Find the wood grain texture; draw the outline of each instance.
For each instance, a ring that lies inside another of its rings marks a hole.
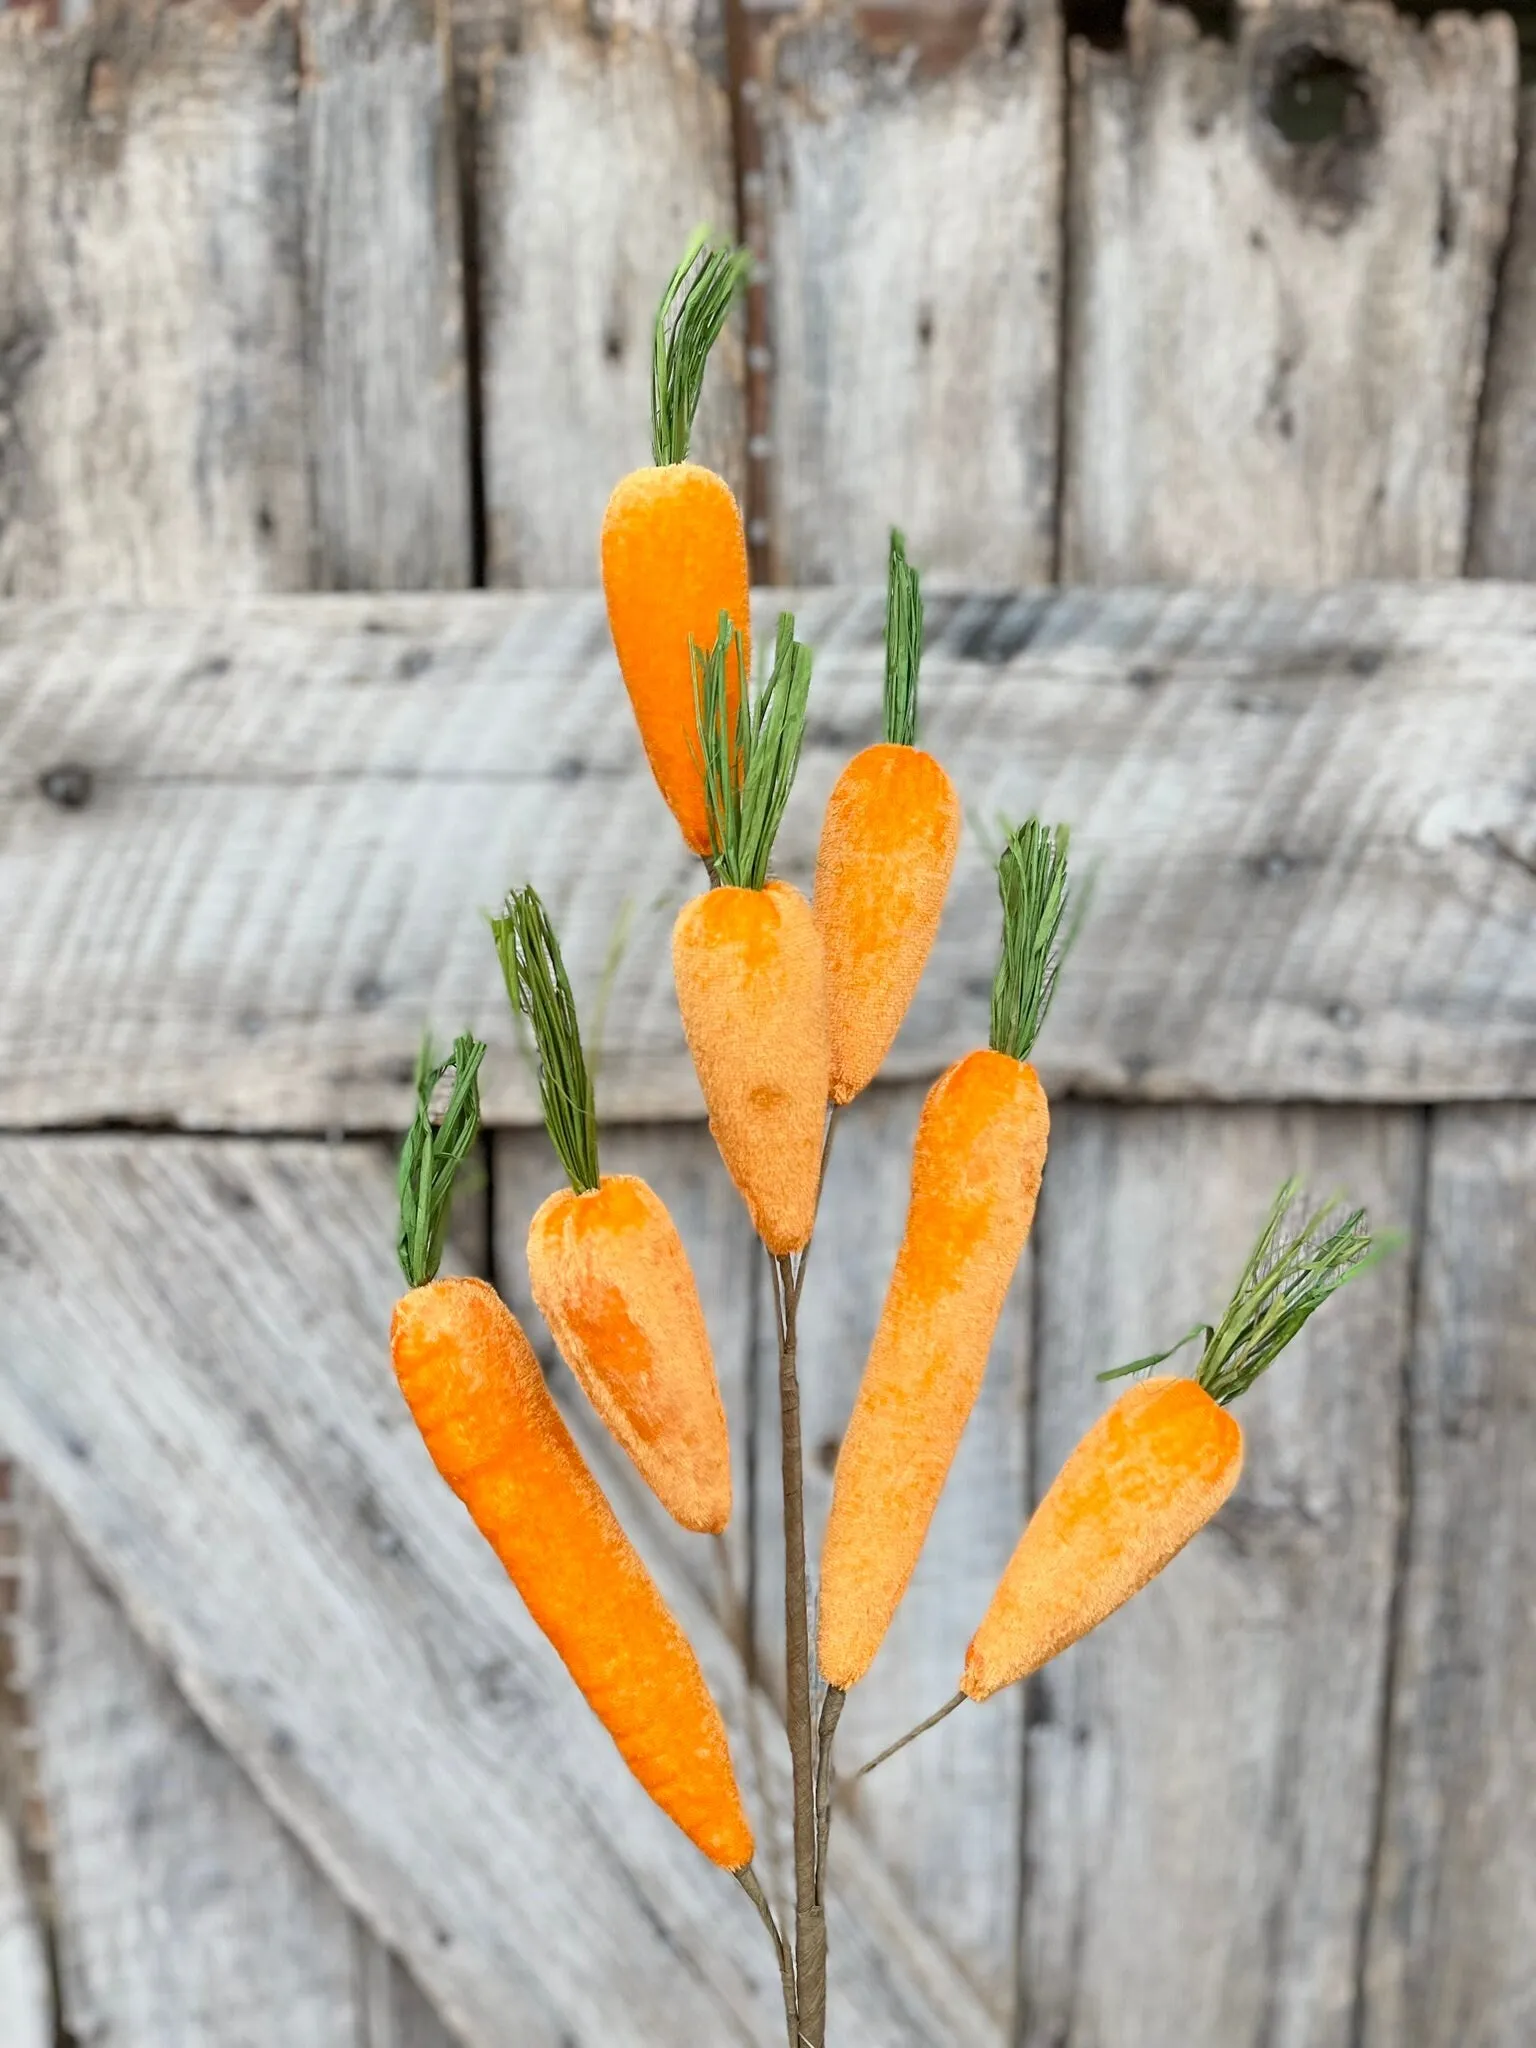
[[[308,578],[309,536],[304,421],[302,199],[295,13],[280,3],[250,14],[207,0],[192,4],[109,9],[61,37],[43,33],[25,11],[0,18],[0,215],[7,223],[0,268],[0,591],[31,596],[78,593],[177,602],[240,592],[302,587]]]
[[[1421,1304],[1412,1362],[1408,1449],[1411,1496],[1380,1858],[1371,1924],[1363,2041],[1371,2048],[1516,2048],[1536,2034],[1536,1845],[1530,1821],[1536,1797],[1536,1644],[1531,1598],[1536,1552],[1529,1479],[1536,1447],[1531,1365],[1536,1293],[1530,1251],[1536,1232],[1536,1117],[1505,1108],[1437,1112],[1432,1121]]]
[[[1044,582],[1053,575],[1064,87],[1060,15],[1050,0],[995,0],[993,5],[940,10],[817,5],[787,13],[767,38],[761,102],[773,390],[771,543],[776,576],[800,582],[872,580],[879,573],[891,524],[904,528],[912,556],[934,584]]]
[[[108,2040],[122,2048],[265,2048],[280,2014],[284,2039],[304,2048],[389,2047],[377,1991],[398,1974],[189,1709],[129,1628],[115,1602],[88,1574],[47,1504],[32,1496],[26,1512],[30,1598],[24,1621],[30,1653],[29,1691],[40,1735],[39,1774],[50,1817],[51,1879],[58,1912],[62,2017],[77,2041]],[[449,2048],[441,2030],[414,2036],[421,2048]],[[371,2011],[363,1995],[369,1976],[376,1978]],[[419,2018],[419,1999],[403,2009]]]
[[[1536,524],[1530,512],[1536,469],[1536,351],[1531,344],[1536,328],[1536,86],[1526,85],[1521,102],[1519,169],[1508,241],[1504,251],[1489,349],[1472,512],[1469,570],[1471,574],[1536,580]]]
[[[990,2008],[985,2043],[1012,2041],[1019,1900],[1024,1701],[1017,1692],[968,1725],[957,1715],[848,1793],[843,1809],[874,1841],[917,1913],[966,1968]],[[916,1574],[868,1677],[849,1694],[836,1741],[840,1765],[847,1775],[956,1691],[966,1644],[1017,1539],[1025,1511],[1030,1323],[1029,1263],[1027,1256],[1008,1298],[978,1403],[939,1505]],[[915,1128],[925,1089],[911,1084],[870,1090],[840,1116],[799,1321],[808,1550],[814,1588],[839,1443],[858,1390],[905,1220]],[[783,1557],[776,1357],[770,1301],[760,1314],[756,1631],[759,1658],[783,1688]]]
[[[303,10],[305,193],[304,251],[306,379],[313,529],[309,582],[320,588],[455,588],[471,581],[470,462],[458,198],[446,24],[429,0],[309,0]]]
[[[1399,1437],[1411,1291],[1411,1261],[1399,1255],[1335,1299],[1241,1404],[1247,1463],[1238,1493],[1216,1521],[1142,1596],[1043,1671],[1028,1693],[1027,1885],[1020,1964],[1026,2048],[1135,2041],[1139,2048],[1349,2048],[1376,1807],[1393,1567],[1400,1511]],[[1342,1187],[1384,1227],[1415,1220],[1421,1120],[1404,1112],[1068,1108],[1058,1111],[1036,1239],[1040,1314],[1034,1465],[1042,1489],[1089,1422],[1114,1396],[1093,1374],[1171,1342],[1197,1318],[1219,1312],[1282,1177],[1299,1169],[1320,1194]]]
[[[1507,222],[1517,109],[1517,45],[1507,17],[1439,15],[1423,27],[1379,4],[1267,6],[1238,11],[1234,44],[1202,41],[1183,10],[1140,2],[1131,7],[1124,55],[1073,45],[1063,577],[1101,583],[1133,577],[1320,585],[1359,575],[1426,577],[1461,573],[1467,542],[1474,431],[1496,269]]]
[[[716,0],[603,0],[585,9],[571,0],[538,0],[521,11],[514,51],[489,51],[482,72],[478,193],[488,579],[492,584],[597,585],[599,528],[609,493],[623,474],[650,461],[650,342],[657,300],[693,228],[703,222],[728,235],[735,211],[722,25]],[[692,453],[740,488],[744,465],[743,356],[738,315],[713,355]]]
[[[0,2018],[8,2048],[53,2048],[54,2037],[51,1988],[44,1945],[22,1874],[17,1844],[8,1819],[0,1815]]]
[[[636,2048],[660,2038],[746,2044],[767,2038],[778,1993],[766,1942],[744,1901],[643,1798],[464,1515],[437,1481],[388,1373],[384,1336],[392,1292],[393,1177],[372,1147],[85,1138],[7,1142],[2,1184],[29,1188],[25,1216],[7,1201],[0,1253],[0,1435],[37,1476],[180,1689],[345,1899],[398,1953],[467,2048],[597,2042]],[[834,2023],[873,2048],[914,2048],[976,2037],[975,1998],[901,1906],[873,1859],[846,1855],[833,1935],[843,1960]],[[718,1691],[728,1690],[736,1653],[684,1578],[667,1590]]]
[[[635,914],[614,991],[604,1100],[613,1118],[697,1117],[701,1103],[677,1019],[667,941],[676,906],[702,884],[644,768],[595,596],[309,600],[182,615],[62,607],[0,615],[0,1119],[12,1126],[114,1117],[266,1129],[401,1128],[420,1031],[473,1025],[491,1040],[485,1095],[492,1122],[530,1122],[538,1112],[481,914],[521,879],[537,882],[559,923],[579,996],[590,1003],[626,900]],[[1471,585],[1349,588],[1313,596],[1141,592],[932,601],[925,732],[982,825],[1035,808],[1073,823],[1080,870],[1097,869],[1095,905],[1041,1046],[1053,1094],[1425,1100],[1529,1095],[1536,1087],[1536,819],[1522,765],[1536,748],[1530,665],[1536,590]],[[827,790],[847,755],[878,732],[881,602],[842,593],[802,597],[798,615],[819,657],[808,746],[780,845],[784,872],[806,882]],[[969,833],[932,964],[887,1069],[891,1079],[930,1076],[982,1031],[999,932],[995,887],[977,832]]]

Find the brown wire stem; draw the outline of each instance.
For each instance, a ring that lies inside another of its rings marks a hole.
[[[785,2008],[788,2048],[799,2048],[799,2030],[793,1961],[767,1898],[750,1862],[733,1873],[738,1882],[756,1907],[773,1943],[779,1967]]]
[[[964,1702],[967,1696],[960,1691],[942,1707],[899,1738],[860,1768],[855,1774],[855,1781],[864,1778],[875,1769],[943,1720]]]

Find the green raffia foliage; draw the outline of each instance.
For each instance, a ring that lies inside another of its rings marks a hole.
[[[508,893],[502,916],[490,920],[509,998],[531,1025],[538,1050],[541,1105],[547,1131],[576,1193],[594,1192],[599,1186],[598,1145],[594,1088],[583,1050],[576,1006],[553,925],[536,890],[530,885]]]
[[[916,746],[918,677],[923,645],[923,608],[919,578],[906,559],[904,536],[893,527],[890,538],[885,636],[884,737],[891,744]]]
[[[802,747],[813,662],[811,650],[795,639],[793,615],[779,615],[773,666],[767,684],[753,697],[747,681],[744,645],[726,613],[721,612],[716,643],[707,655],[692,644],[696,721],[715,876],[726,885],[757,889],[765,886],[774,841],[790,795]],[[732,665],[742,679],[734,721],[731,716],[728,686]]]
[[[1212,1399],[1225,1406],[1241,1396],[1281,1353],[1315,1311],[1340,1288],[1395,1246],[1395,1238],[1370,1236],[1364,1227],[1366,1213],[1358,1208],[1330,1226],[1341,1205],[1333,1199],[1307,1215],[1300,1182],[1291,1178],[1280,1189],[1219,1325],[1198,1324],[1168,1350],[1097,1376],[1108,1381],[1157,1367],[1196,1338],[1204,1337],[1203,1353],[1194,1377]]]
[[[448,1059],[436,1064],[429,1038],[424,1041],[417,1059],[415,1082],[418,1110],[402,1147],[399,1169],[400,1229],[396,1250],[407,1281],[411,1287],[423,1286],[437,1276],[447,1232],[456,1174],[476,1142],[480,1126],[478,1074],[487,1046],[466,1033],[458,1036]],[[431,1099],[440,1082],[452,1070],[454,1085],[439,1123],[434,1126],[430,1112]]]
[[[1062,925],[1068,898],[1068,826],[1047,827],[1032,817],[1010,832],[996,867],[1003,910],[1003,945],[992,991],[990,1043],[993,1049],[1027,1061],[1049,1008],[1063,958],[1074,934],[1063,936]]]
[[[696,229],[659,302],[653,337],[652,390],[652,443],[654,464],[662,467],[686,460],[708,358],[736,298],[750,275],[751,259],[748,249],[726,245],[711,249],[708,229]]]

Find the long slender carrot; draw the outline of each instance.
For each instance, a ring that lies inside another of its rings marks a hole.
[[[475,1075],[485,1047],[464,1037],[453,1047],[454,1093],[438,1130],[431,1123],[427,1102],[448,1066],[419,1074],[419,1111],[403,1150],[401,1260],[410,1289],[395,1306],[391,1329],[392,1358],[401,1389],[439,1473],[460,1498],[640,1783],[706,1856],[740,1876],[751,1863],[753,1839],[731,1763],[724,1727],[692,1650],[586,1466],[551,1398],[524,1332],[491,1287],[479,1279],[436,1278],[455,1167],[472,1145],[480,1121]]]
[[[854,1098],[878,1073],[913,999],[935,938],[961,838],[961,804],[951,779],[936,759],[916,746],[917,683],[924,631],[919,580],[906,561],[902,535],[892,530],[888,568],[883,742],[864,749],[846,765],[833,788],[822,827],[813,903],[826,963],[831,1099],[841,1106]]]
[[[691,1530],[719,1534],[729,1522],[732,1494],[729,1440],[705,1320],[686,1250],[666,1207],[642,1178],[600,1174],[594,1088],[582,1046],[576,1007],[554,929],[532,886],[510,893],[503,913],[492,925],[510,996],[532,1025],[539,1052],[541,1093],[546,1127],[571,1183],[544,1201],[529,1227],[527,1254],[532,1294],[562,1354],[602,1419],[675,1520]]]
[[[765,1245],[777,1257],[801,1250],[811,1237],[818,1195],[828,1076],[828,1053],[822,954],[810,906],[793,886],[766,878],[769,858],[798,763],[811,670],[811,653],[794,639],[794,621],[786,613],[779,618],[773,671],[753,704],[745,693],[732,713],[726,683],[733,654],[745,671],[745,648],[724,614],[711,654],[698,656],[698,723],[716,888],[685,903],[673,929],[673,962],[680,1012],[717,1144]]]
[[[710,847],[701,775],[695,752],[691,643],[710,644],[722,610],[743,636],[738,667],[734,659],[726,681],[732,704],[746,673],[750,639],[748,560],[741,510],[722,477],[686,459],[707,359],[747,274],[750,259],[745,249],[709,249],[703,233],[693,236],[660,301],[654,332],[652,388],[653,466],[633,471],[617,484],[606,508],[601,537],[601,567],[610,628],[621,670],[655,779],[691,849],[706,857]]]
[[[990,1049],[971,1052],[942,1075],[925,1101],[915,1142],[911,1195],[904,1235],[859,1393],[837,1462],[822,1563],[818,1652],[829,1684],[845,1690],[866,1674],[909,1581],[979,1386],[1008,1287],[1031,1227],[1049,1138],[1047,1099],[1028,1057],[1054,989],[1066,895],[1066,830],[1050,831],[1032,818],[1011,835],[998,865],[1005,937],[993,995]]]
[[[1364,1230],[1361,1210],[1329,1230],[1334,1204],[1324,1205],[1287,1238],[1286,1224],[1299,1192],[1294,1180],[1282,1187],[1220,1323],[1189,1333],[1206,1339],[1194,1377],[1153,1376],[1131,1387],[1093,1424],[1062,1466],[1028,1524],[966,1654],[962,1691],[980,1701],[1040,1667],[1105,1619],[1162,1570],[1229,1497],[1240,1476],[1244,1449],[1243,1429],[1227,1407],[1262,1374],[1320,1304],[1369,1262],[1381,1247]],[[1109,1379],[1158,1365],[1174,1354],[1168,1351],[1101,1377]]]

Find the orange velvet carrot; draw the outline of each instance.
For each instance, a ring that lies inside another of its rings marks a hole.
[[[750,1865],[754,1842],[732,1766],[723,1724],[691,1648],[582,1459],[546,1387],[536,1359],[516,1320],[490,1287],[478,1279],[435,1277],[454,1167],[472,1145],[479,1118],[474,1075],[485,1047],[461,1038],[454,1048],[455,1090],[440,1129],[433,1128],[425,1105],[444,1069],[422,1075],[420,1110],[402,1156],[402,1263],[411,1289],[394,1308],[391,1351],[400,1386],[438,1471],[464,1504],[642,1786],[709,1858],[740,1875]]]
[[[1260,1375],[1325,1299],[1364,1266],[1377,1250],[1357,1210],[1331,1231],[1324,1228],[1333,1204],[1315,1213],[1287,1243],[1282,1234],[1298,1190],[1292,1181],[1281,1189],[1221,1323],[1189,1333],[1206,1337],[1202,1360],[1193,1378],[1152,1377],[1133,1386],[1084,1434],[1032,1516],[966,1655],[962,1691],[980,1701],[1043,1665],[1106,1618],[1160,1572],[1229,1497],[1242,1471],[1244,1433],[1227,1408]],[[1102,1377],[1111,1378],[1163,1363],[1171,1351]]]
[[[534,888],[511,893],[502,917],[491,920],[510,995],[532,1024],[539,1055],[545,1125],[572,1185],[551,1195],[537,1211],[529,1231],[527,1253],[532,1294],[564,1357],[600,1416],[672,1516],[690,1530],[719,1534],[729,1521],[732,1494],[729,1440],[704,1315],[685,1248],[669,1213],[644,1179],[600,1174],[594,1087],[585,1058],[575,1004],[554,929]]]
[[[901,535],[893,530],[889,555],[885,660],[885,738],[851,759],[834,785],[822,828],[813,901],[826,964],[831,1100],[845,1105],[875,1078],[907,1013],[934,942],[960,839],[961,807],[956,789],[940,763],[916,746],[917,686],[924,626],[919,580],[907,562]]]
[[[1028,1057],[1054,988],[1066,894],[1066,833],[1030,820],[1011,835],[998,867],[1005,936],[993,994],[991,1048],[970,1053],[939,1078],[924,1104],[914,1149],[911,1196],[903,1239],[855,1406],[838,1458],[822,1563],[818,1651],[829,1684],[845,1691],[867,1673],[911,1576],[980,1383],[1008,1287],[1031,1227],[1047,1148],[1049,1117],[1046,1097]]]
[[[686,459],[707,359],[748,271],[745,249],[706,249],[706,237],[696,234],[664,292],[657,315],[653,349],[652,404],[653,466],[632,471],[613,489],[600,535],[602,579],[616,654],[655,779],[690,847],[703,857],[710,851],[702,778],[696,752],[691,642],[710,645],[722,610],[742,635],[739,668],[734,657],[726,679],[732,703],[745,676],[750,639],[748,561],[741,509],[722,477]]]
[[[699,724],[716,888],[684,905],[673,930],[673,962],[680,1012],[717,1144],[765,1245],[777,1258],[799,1251],[811,1237],[817,1204],[827,1093],[828,1055],[822,954],[809,904],[791,885],[766,880],[769,857],[798,762],[811,670],[810,651],[795,641],[792,618],[779,619],[774,670],[754,705],[744,696],[733,714],[725,685],[733,648],[745,669],[745,652],[725,616],[711,654],[699,657]]]

